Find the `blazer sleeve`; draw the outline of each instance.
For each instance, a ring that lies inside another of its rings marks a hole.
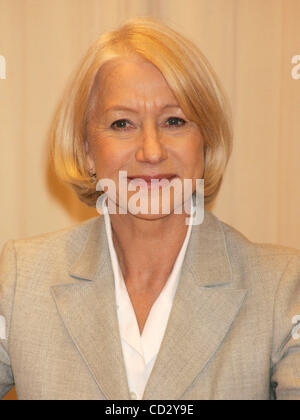
[[[13,240],[9,240],[3,247],[0,257],[0,399],[2,399],[10,390],[14,385],[14,381],[9,354],[9,333],[13,307],[14,294],[16,278],[16,260]]]
[[[300,255],[293,255],[290,259],[278,285],[274,301],[273,328],[273,344],[271,366],[271,383],[272,393],[271,398],[281,400],[300,400]]]

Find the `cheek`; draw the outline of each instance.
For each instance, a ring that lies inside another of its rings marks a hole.
[[[181,156],[185,169],[186,177],[191,178],[201,178],[203,174],[204,166],[204,151],[202,139],[196,138],[190,140],[188,147],[185,147],[185,149]]]
[[[111,176],[116,173],[117,174],[120,169],[122,169],[128,160],[126,152],[116,145],[108,142],[102,141],[104,142],[99,142],[96,148],[94,153],[95,157],[96,169],[98,176],[107,177]]]

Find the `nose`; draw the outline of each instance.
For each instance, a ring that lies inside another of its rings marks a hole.
[[[159,133],[157,131],[156,127],[148,125],[149,126],[144,126],[142,131],[141,138],[141,144],[138,149],[136,153],[136,157],[137,161],[143,162],[154,163],[158,163],[163,160],[167,159],[167,152],[160,139]]]

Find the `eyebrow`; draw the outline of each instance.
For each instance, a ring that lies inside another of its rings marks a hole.
[[[134,109],[127,106],[121,105],[114,105],[110,107],[109,107],[103,111],[104,114],[110,111],[128,111],[136,113],[139,112]],[[167,105],[163,106],[162,110],[169,107],[176,108],[180,108],[180,106],[176,104],[165,104]]]

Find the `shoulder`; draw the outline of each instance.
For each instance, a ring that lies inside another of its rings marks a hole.
[[[242,247],[242,249],[246,248],[249,252],[251,250],[254,252],[261,254],[268,254],[295,255],[300,255],[300,249],[295,248],[271,243],[263,242],[254,242],[249,239],[242,233],[233,227],[222,221],[216,216],[211,213],[212,217],[216,219],[220,227],[224,233],[224,235],[228,243],[232,245],[236,244]]]
[[[9,249],[15,253],[18,267],[23,263],[29,267],[32,261],[38,264],[48,265],[51,263],[57,264],[59,263],[72,264],[72,262],[80,253],[83,245],[87,239],[90,231],[98,225],[101,221],[101,216],[97,216],[67,228],[61,229],[57,231],[41,234],[26,238],[11,240],[4,245],[2,252],[3,254]]]
[[[242,233],[235,228],[217,218],[216,216],[211,213],[212,217],[214,217],[219,225],[224,234],[224,238],[227,244],[231,248],[236,248],[236,251],[247,252],[247,255],[251,254],[264,256],[267,255],[281,255],[300,256],[300,249],[272,243],[264,243],[254,242],[249,239]]]
[[[218,224],[223,236],[225,250],[235,278],[239,278],[239,282],[251,284],[251,286],[258,282],[269,283],[276,286],[285,272],[293,272],[295,281],[299,282],[300,276],[300,250],[295,248],[271,243],[260,243],[251,241],[242,233],[235,228],[222,221],[210,212],[208,212],[210,217],[214,218],[216,223]]]

